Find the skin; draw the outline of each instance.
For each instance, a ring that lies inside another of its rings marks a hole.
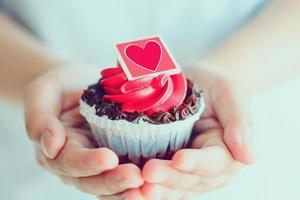
[[[131,196],[135,200],[138,196],[148,199],[159,199],[161,195],[165,199],[171,199],[187,197],[221,187],[227,183],[237,171],[241,164],[234,159],[224,142],[239,141],[231,145],[235,147],[235,151],[243,152],[241,159],[250,164],[254,159],[253,154],[247,150],[252,149],[248,138],[251,133],[251,123],[248,108],[248,96],[241,93],[241,89],[237,88],[237,84],[202,67],[194,67],[185,73],[201,85],[205,93],[206,108],[201,119],[196,124],[195,138],[189,148],[178,151],[171,161],[154,159],[146,163],[143,170],[132,164],[124,164],[118,165],[118,158],[113,151],[106,148],[98,148],[90,136],[87,124],[83,117],[78,112],[78,100],[86,83],[77,80],[90,80],[95,78],[95,70],[75,70],[73,66],[64,66],[38,78],[28,86],[24,103],[35,106],[25,106],[26,128],[30,137],[36,144],[36,156],[39,164],[61,178],[65,183],[73,185],[85,192],[99,196],[103,199],[114,199],[120,196]],[[62,149],[57,154],[54,149]],[[42,131],[46,125],[47,131]],[[177,181],[181,181],[180,188]]]
[[[86,192],[91,193],[104,199],[174,199],[179,198],[184,199],[199,193],[218,188],[226,184],[239,169],[240,163],[249,164],[254,161],[253,148],[251,144],[252,133],[251,128],[251,117],[248,110],[250,97],[264,91],[300,72],[300,59],[299,55],[300,43],[299,37],[300,33],[299,25],[300,13],[296,11],[300,7],[300,2],[296,0],[285,1],[279,0],[273,0],[266,8],[244,27],[230,37],[214,51],[186,73],[204,88],[207,107],[203,117],[197,124],[196,135],[189,148],[178,151],[171,161],[157,160],[150,160],[142,170],[131,164],[119,165],[117,156],[111,150],[104,148],[95,148],[95,144],[88,136],[86,126],[77,109],[79,96],[83,88],[98,74],[96,70],[92,72],[78,68],[74,65],[68,64],[30,34],[17,25],[4,14],[0,14],[0,49],[6,49],[0,52],[0,97],[20,99],[25,90],[25,99],[24,103],[26,127],[29,136],[35,145],[38,162],[44,167],[58,176],[66,183],[71,184]],[[180,185],[176,184],[176,180],[180,180]],[[83,80],[89,81],[84,84]]]
[[[206,108],[200,120],[196,123],[194,133],[195,137],[189,147],[176,152],[171,161],[167,160],[153,159],[147,162],[142,170],[142,174],[145,184],[141,186],[139,191],[135,190],[126,191],[124,195],[130,195],[131,192],[138,193],[141,198],[152,200],[160,199],[165,200],[177,200],[186,199],[205,192],[222,187],[227,184],[241,167],[241,163],[234,159],[230,151],[225,143],[229,144],[234,147],[234,151],[240,151],[239,158],[248,164],[254,162],[254,154],[244,149],[250,150],[252,146],[250,138],[252,134],[251,116],[248,110],[249,106],[248,102],[250,97],[240,91],[243,89],[236,86],[239,84],[219,76],[207,69],[200,67],[196,67],[186,72],[190,77],[194,77],[195,82],[199,83],[203,88],[205,95]],[[102,196],[101,199],[119,199],[114,195],[112,196]]]
[[[132,164],[118,164],[119,161],[117,155],[109,149],[105,148],[98,148],[90,136],[90,131],[87,123],[84,118],[80,115],[78,108],[79,99],[83,89],[87,83],[78,81],[83,79],[90,80],[95,77],[97,70],[75,70],[73,66],[69,67],[65,66],[52,71],[45,75],[40,77],[29,85],[25,97],[25,103],[35,106],[25,106],[26,129],[30,138],[35,142],[36,156],[39,164],[61,178],[65,183],[73,185],[83,191],[97,196],[102,195],[111,195],[122,192],[130,188],[135,188],[141,186],[144,181],[141,175],[141,170],[136,166]],[[48,128],[44,132],[44,126]]]

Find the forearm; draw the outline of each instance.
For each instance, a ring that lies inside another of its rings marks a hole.
[[[11,98],[19,98],[22,94],[25,87],[28,83],[40,74],[45,71],[54,66],[59,65],[62,61],[57,56],[53,54],[44,46],[36,39],[16,24],[11,20],[4,14],[0,12],[0,97]]]
[[[300,4],[300,0],[292,0],[288,1],[280,0],[273,0],[253,20],[221,45],[218,49],[202,60],[200,65],[210,67],[233,78],[241,80],[245,84],[252,89],[254,93],[260,92],[280,82],[300,73],[300,14],[299,10]]]

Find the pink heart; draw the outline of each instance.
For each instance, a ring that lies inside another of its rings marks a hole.
[[[145,44],[144,48],[141,47],[133,44],[129,45],[125,48],[125,53],[128,58],[135,63],[141,67],[152,71],[155,72],[157,68],[161,58],[161,48],[160,44],[155,41],[150,41]]]

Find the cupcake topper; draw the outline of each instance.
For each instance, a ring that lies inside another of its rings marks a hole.
[[[118,59],[121,66],[126,75],[128,80],[132,80],[144,77],[153,77],[162,74],[177,74],[181,71],[179,66],[173,58],[168,49],[162,40],[158,37],[153,37],[149,38],[116,44],[116,50]]]

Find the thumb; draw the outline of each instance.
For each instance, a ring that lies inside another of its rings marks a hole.
[[[51,159],[55,158],[63,147],[65,143],[66,137],[65,130],[63,125],[60,121],[58,117],[61,111],[62,88],[60,84],[53,79],[43,77],[36,80],[29,85],[26,90],[24,99],[25,119],[26,129],[30,139],[35,143],[36,143],[38,147],[42,149],[46,156]]]
[[[212,101],[214,109],[217,115],[218,119],[221,123],[224,129],[224,140],[233,155],[235,159],[245,164],[252,164],[255,160],[253,142],[252,120],[251,113],[249,107],[249,98],[246,94],[242,93],[236,85],[232,83],[225,82],[220,86],[214,88],[218,88],[212,94]]]

